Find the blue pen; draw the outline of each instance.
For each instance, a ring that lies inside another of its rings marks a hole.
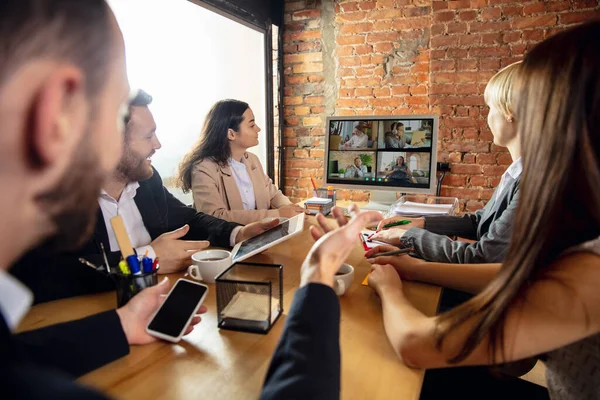
[[[153,269],[153,262],[151,258],[144,256],[142,259],[142,269],[144,273],[151,273]]]
[[[138,275],[142,273],[140,266],[140,263],[136,255],[131,255],[126,258],[126,260],[132,274],[134,275]]]

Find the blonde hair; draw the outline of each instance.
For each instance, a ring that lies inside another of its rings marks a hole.
[[[513,93],[513,89],[515,85],[515,76],[522,62],[523,61],[518,61],[503,68],[490,79],[484,91],[484,97],[486,104],[494,107],[501,111],[506,117],[514,116],[514,107],[513,107],[515,100]]]

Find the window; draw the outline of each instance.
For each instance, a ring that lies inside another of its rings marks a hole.
[[[259,146],[249,150],[258,155],[263,167],[267,169],[267,138],[268,132],[266,102],[265,32],[233,20],[186,0],[108,0],[124,34],[129,78],[132,88],[142,88],[154,97],[150,107],[157,124],[157,135],[163,147],[153,156],[153,165],[159,172],[170,191],[187,204],[191,203],[191,194],[184,194],[174,187],[173,179],[182,158],[197,141],[207,112],[216,101],[227,98],[234,98],[249,103],[262,130]]]
[[[416,156],[415,155],[411,155],[409,161],[409,167],[411,171],[417,170],[418,168],[418,160]]]

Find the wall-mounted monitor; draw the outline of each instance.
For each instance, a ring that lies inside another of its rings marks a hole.
[[[395,115],[397,116],[341,117],[327,117],[327,131],[325,169],[325,184],[341,188],[368,190],[374,191],[371,196],[384,204],[370,208],[383,208],[395,199],[395,192],[430,194],[435,193],[436,182],[438,115]],[[389,191],[386,197],[377,191]]]

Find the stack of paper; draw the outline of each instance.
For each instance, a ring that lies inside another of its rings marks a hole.
[[[391,213],[397,215],[413,216],[432,215],[448,215],[452,208],[452,204],[429,204],[408,201],[397,205],[392,208]]]
[[[322,213],[323,215],[327,215],[330,211],[333,206],[333,200],[329,198],[313,197],[305,201],[305,208],[312,214]]]

